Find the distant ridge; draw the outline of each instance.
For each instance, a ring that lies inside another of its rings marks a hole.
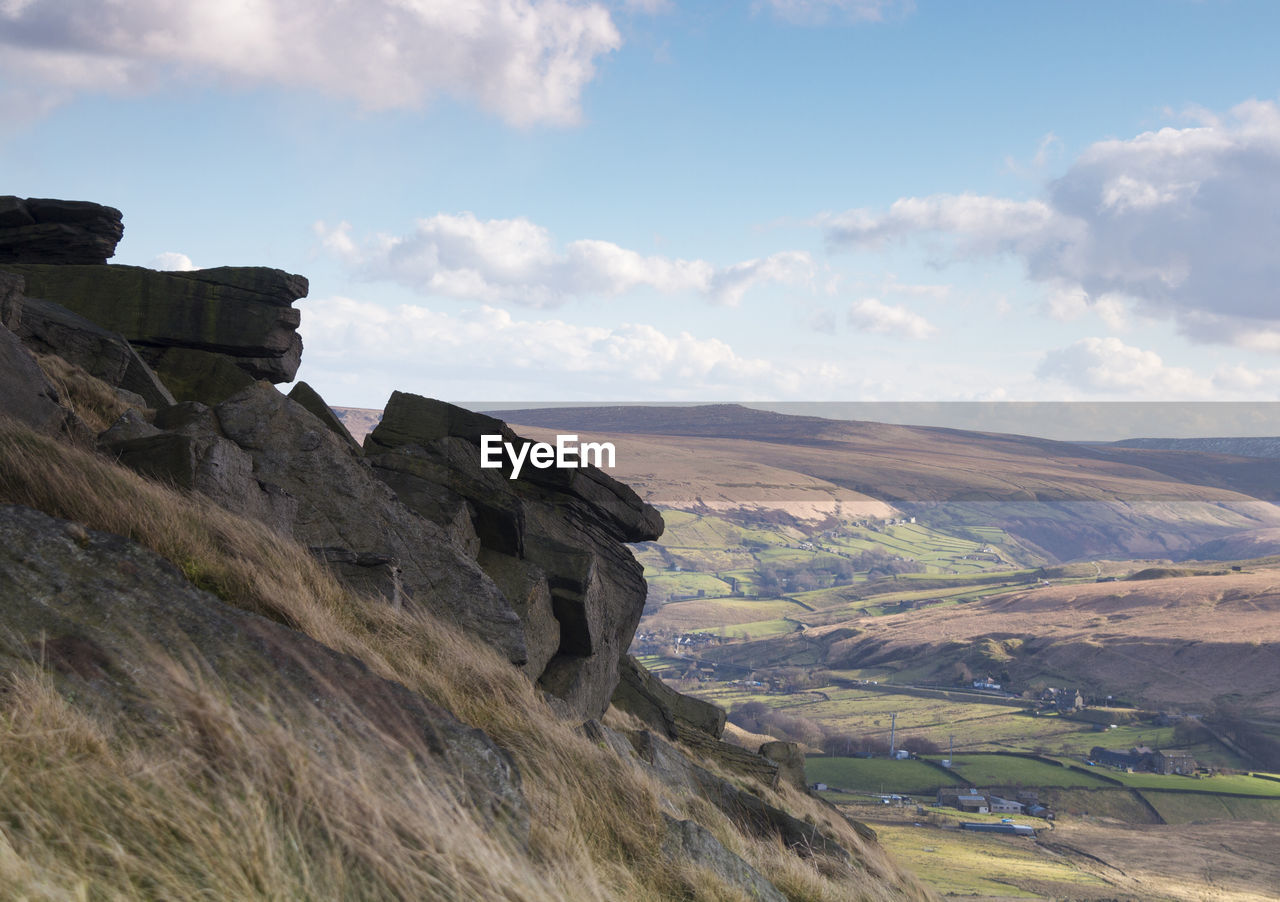
[[[687,406],[664,406],[624,405],[538,408],[485,411],[489,415],[512,423],[545,428],[572,428],[605,432],[679,435],[734,438],[780,438],[795,439],[820,437],[827,430],[857,425],[850,421],[785,414],[755,409],[732,403]]]
[[[1134,448],[1152,450],[1192,451],[1202,453],[1221,454],[1257,458],[1280,458],[1280,437],[1219,437],[1215,438],[1136,438],[1110,443],[1114,447]]]

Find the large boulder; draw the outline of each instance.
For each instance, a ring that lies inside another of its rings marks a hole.
[[[304,277],[265,267],[224,267],[186,272],[160,272],[140,267],[116,265],[102,266],[22,264],[4,264],[5,269],[26,279],[26,296],[48,299],[62,305],[106,329],[123,334],[145,356],[158,355],[166,348],[190,348],[226,355],[254,378],[280,383],[293,381],[299,364],[303,345],[297,331],[301,314],[291,304],[307,294],[308,284]]]
[[[306,381],[298,381],[288,394],[289,399],[299,404],[315,416],[340,438],[357,454],[363,455],[361,446],[352,436],[345,425],[319,394]]]
[[[140,395],[148,406],[158,408],[176,403],[174,396],[123,336],[105,329],[59,304],[39,298],[24,298],[20,326],[16,331],[28,347],[37,352],[55,354],[76,365],[110,385]]]
[[[714,740],[722,736],[726,718],[725,711],[718,706],[680,693],[669,687],[628,653],[620,663],[619,681],[612,697],[612,703],[620,709],[632,714],[652,728],[660,731],[669,738],[678,738],[681,728],[701,731]]]
[[[0,325],[0,384],[4,385],[0,393],[0,415],[20,421],[42,432],[53,434],[63,429],[69,418],[69,412],[60,405],[57,391],[15,334]]]
[[[761,745],[758,751],[760,755],[774,762],[778,767],[779,782],[784,782],[802,791],[808,791],[804,752],[797,743],[784,741],[771,741]]]
[[[119,210],[89,202],[0,196],[0,263],[103,264],[114,255],[116,246],[123,234],[122,214]]]
[[[656,779],[667,786],[687,794],[701,796],[724,813],[742,829],[759,837],[779,841],[800,857],[822,854],[842,862],[851,860],[850,853],[833,838],[817,827],[800,820],[764,800],[760,795],[742,788],[695,763],[679,749],[650,731],[634,731],[626,734],[638,758]]]
[[[191,348],[171,347],[162,349],[151,349],[148,354],[153,368],[178,401],[216,404],[256,382],[254,375],[237,365],[234,358],[218,353]]]
[[[663,856],[673,863],[691,862],[710,871],[723,882],[740,890],[747,898],[761,902],[787,902],[786,897],[745,861],[730,851],[708,830],[693,820],[678,820],[664,813],[663,817],[666,830],[662,843]]]
[[[69,688],[127,716],[140,717],[140,730],[162,728],[163,711],[137,707],[145,686],[172,679],[153,651],[167,648],[238,697],[288,705],[290,729],[329,739],[338,734],[344,743],[363,743],[398,764],[407,752],[433,757],[455,779],[462,798],[492,823],[512,831],[520,841],[527,839],[528,817],[518,770],[509,755],[479,730],[467,726],[421,696],[370,671],[363,663],[265,618],[230,607],[213,594],[195,588],[168,561],[122,537],[101,533],[20,506],[0,506],[0,660],[37,659],[75,683]]]
[[[347,443],[311,413],[265,382],[256,383],[211,408],[197,403],[181,404],[156,416],[156,435],[125,434],[109,448],[126,464],[145,474],[202,492],[225,508],[259,519],[308,546],[333,565],[334,573],[357,589],[379,595],[396,604],[422,605],[448,618],[502,651],[514,664],[525,665],[527,653],[522,622],[500,589],[439,527],[405,507]]]
[[[499,420],[431,399],[398,391],[391,396],[378,427],[365,440],[365,454],[376,475],[387,483],[409,507],[448,530],[464,545],[473,534],[479,562],[519,605],[531,654],[529,672],[545,690],[583,717],[597,717],[607,708],[618,679],[619,659],[628,647],[642,612],[646,589],[642,569],[624,543],[655,539],[663,529],[660,515],[625,486],[595,468],[537,469],[526,466],[518,479],[509,479],[509,470],[480,467],[481,436],[497,435],[514,444],[526,443]]]

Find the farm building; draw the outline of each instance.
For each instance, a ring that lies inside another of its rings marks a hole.
[[[1135,748],[1128,751],[1124,751],[1094,747],[1090,753],[1090,758],[1099,764],[1124,770],[1132,771],[1149,769],[1150,758],[1145,758],[1141,751]]]
[[[1029,825],[1005,823],[965,822],[960,825],[962,829],[978,832],[984,832],[1031,836],[1035,836],[1035,829]]]
[[[989,803],[990,812],[994,814],[1021,814],[1024,810],[1023,804],[1017,801],[1002,798],[994,796],[989,796]]]
[[[1152,757],[1152,767],[1155,772],[1163,774],[1170,774],[1191,775],[1197,770],[1197,762],[1193,756],[1185,752],[1170,752],[1156,751]]]
[[[1176,774],[1189,775],[1195,772],[1197,764],[1193,756],[1185,752],[1163,752],[1141,745],[1132,748],[1126,752],[1095,747],[1091,750],[1090,757],[1099,764],[1134,771],[1150,771],[1162,774]]]

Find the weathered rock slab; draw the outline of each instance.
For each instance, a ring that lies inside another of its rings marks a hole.
[[[714,739],[719,739],[723,733],[726,716],[724,710],[713,704],[676,692],[651,673],[632,656],[628,654],[621,660],[619,668],[619,681],[611,702],[620,709],[633,714],[652,728],[660,731],[669,738],[677,738],[679,726],[701,731]]]
[[[0,262],[11,262],[102,265],[115,253],[116,246],[123,235],[122,213],[117,209],[89,202],[33,198],[23,199],[12,196],[0,196]]]
[[[750,898],[759,902],[788,902],[784,895],[745,861],[724,847],[711,832],[694,821],[676,819],[663,814],[666,831],[661,851],[670,862],[691,862],[709,870],[726,883],[739,889]]]
[[[105,329],[120,333],[144,354],[172,347],[190,348],[227,355],[254,377],[274,382],[292,382],[299,364],[303,345],[297,331],[301,315],[291,304],[306,294],[307,282],[303,277],[264,267],[225,267],[187,272],[162,272],[134,266],[45,265],[13,263],[3,267],[25,278],[27,297],[39,297],[59,303]]]

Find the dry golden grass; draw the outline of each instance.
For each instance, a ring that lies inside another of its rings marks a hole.
[[[520,769],[533,824],[527,851],[490,834],[437,787],[441,776],[397,758],[335,740],[316,747],[289,731],[289,699],[260,703],[231,697],[193,665],[164,662],[170,677],[157,683],[155,704],[171,711],[174,724],[208,723],[199,736],[221,736],[217,767],[210,766],[198,736],[183,728],[146,742],[79,710],[36,674],[14,676],[1,705],[0,878],[12,898],[385,899],[735,899],[741,896],[690,863],[668,863],[662,857],[663,807],[699,820],[796,900],[931,898],[846,825],[832,824],[833,834],[862,858],[862,867],[830,867],[820,858],[803,861],[775,845],[746,837],[700,800],[675,797],[646,774],[580,735],[575,725],[556,718],[531,684],[498,654],[425,613],[392,608],[350,595],[304,548],[205,500],[158,485],[91,453],[50,440],[12,423],[0,422],[0,500],[29,506],[92,528],[129,537],[172,561],[195,583],[235,606],[268,616],[365,662],[374,672],[420,693],[482,730],[512,754]]]
[[[59,356],[51,354],[36,355],[36,360],[46,376],[58,391],[62,403],[70,408],[95,434],[103,431],[115,422],[130,406],[120,398],[110,386],[90,374],[78,365],[70,363]]]

